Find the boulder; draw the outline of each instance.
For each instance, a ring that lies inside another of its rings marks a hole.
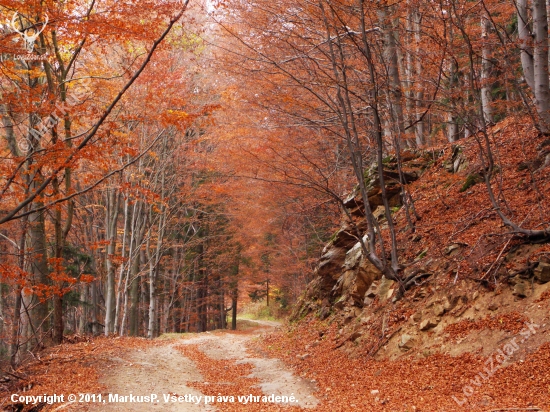
[[[524,298],[528,296],[529,284],[521,278],[514,286],[513,291],[513,295],[518,297],[520,298]]]
[[[445,248],[444,253],[449,256],[455,256],[459,254],[462,250],[466,244],[462,243],[453,243]]]
[[[420,322],[422,319],[422,314],[419,310],[419,312],[414,313],[410,318],[413,322]]]
[[[535,278],[538,282],[542,283],[546,283],[550,281],[550,264],[545,262],[540,261],[534,271]]]
[[[442,165],[448,173],[456,173],[464,170],[468,167],[469,163],[464,154],[463,153],[463,147],[458,145],[454,145],[451,150],[453,150],[451,159],[445,160]]]
[[[445,309],[443,304],[438,303],[434,305],[433,310],[432,310],[434,315],[437,317],[441,316],[445,313]]]
[[[406,334],[402,334],[400,338],[398,345],[399,348],[403,351],[407,351],[411,349],[414,345],[414,338],[410,335]]]
[[[379,283],[378,281],[374,281],[366,292],[365,297],[366,298],[374,299],[377,295],[378,287]]]
[[[449,296],[444,298],[443,301],[443,306],[446,312],[448,312],[454,309],[457,305],[461,298],[460,296]]]
[[[439,324],[440,320],[439,318],[431,318],[423,320],[420,325],[420,330],[422,331],[426,331],[433,328]]]
[[[391,296],[390,291],[390,289],[392,294],[394,292],[393,291],[392,287],[395,282],[392,280],[388,279],[384,276],[382,276],[378,290],[378,294],[380,301],[384,301],[386,300]]]

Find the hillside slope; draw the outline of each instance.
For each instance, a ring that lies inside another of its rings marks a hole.
[[[373,391],[387,382],[387,392],[373,397],[383,401],[386,396],[425,410],[450,410],[458,405],[479,410],[508,407],[550,407],[548,311],[550,302],[550,245],[547,238],[530,239],[506,227],[490,202],[479,155],[480,145],[475,136],[425,152],[404,152],[403,168],[410,178],[408,188],[414,200],[415,211],[410,211],[414,231],[410,227],[397,195],[392,200],[403,276],[411,281],[403,298],[399,299],[397,284],[386,278],[362,256],[360,245],[350,233],[348,220],[343,218],[341,227],[324,249],[316,271],[316,278],[308,286],[292,317],[297,322],[288,336],[273,336],[269,347],[285,348],[291,361],[304,370],[330,369],[329,377],[342,373],[368,375],[380,370],[385,379],[367,378]],[[491,185],[507,215],[522,228],[537,229],[548,228],[550,213],[550,141],[520,119],[508,119],[490,129],[495,166]],[[361,221],[361,201],[352,195],[346,202],[351,214]],[[421,397],[416,389],[409,398],[403,388],[426,384],[431,388]],[[326,365],[327,357],[350,365],[348,372]],[[374,211],[379,206],[376,197],[380,189],[371,185],[369,200]],[[384,164],[389,177],[396,168],[395,159],[387,158]],[[506,368],[496,376],[494,371],[485,372],[485,362]],[[388,229],[381,216],[378,221],[383,231]],[[389,181],[389,193],[400,193]],[[430,392],[439,386],[437,396]],[[370,173],[365,179],[375,180]]]

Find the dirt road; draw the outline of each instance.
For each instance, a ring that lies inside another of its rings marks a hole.
[[[191,385],[195,384],[210,385],[232,384],[230,382],[206,382],[201,371],[209,362],[204,362],[200,365],[182,354],[186,348],[195,348],[209,359],[217,361],[227,361],[225,368],[235,365],[248,364],[252,365],[252,373],[245,377],[256,383],[250,386],[251,392],[260,390],[264,395],[285,396],[293,395],[297,401],[291,404],[305,408],[311,408],[319,404],[313,393],[315,389],[313,384],[293,375],[280,360],[250,355],[246,348],[246,343],[260,334],[279,325],[275,322],[258,321],[258,327],[245,334],[226,332],[218,332],[177,336],[173,339],[161,340],[153,347],[133,351],[119,358],[111,358],[103,373],[101,381],[107,388],[107,403],[88,408],[86,410],[117,411],[213,411],[217,409],[215,404],[205,404],[205,393]],[[150,403],[140,396],[156,396]]]

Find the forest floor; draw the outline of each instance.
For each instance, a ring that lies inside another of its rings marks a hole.
[[[317,320],[305,321],[300,325],[287,325],[280,328],[278,323],[266,321],[243,321],[244,329],[236,331],[215,331],[198,334],[169,334],[157,339],[100,337],[61,345],[37,354],[33,361],[14,373],[21,379],[0,384],[0,410],[11,411],[257,411],[282,411],[305,410],[331,412],[355,410],[368,412],[457,411],[548,411],[550,406],[550,344],[544,344],[525,353],[521,350],[502,365],[495,360],[496,373],[487,371],[486,358],[477,353],[465,353],[455,357],[438,353],[423,357],[402,358],[397,361],[379,360],[366,356],[354,356],[333,347],[339,336],[334,324],[328,329]],[[11,395],[35,396],[54,393],[64,395],[65,399],[54,404],[25,405],[10,402]],[[68,394],[101,394],[101,401],[87,402],[69,401]],[[299,402],[275,403],[274,396],[293,396]],[[540,322],[536,337],[548,336],[548,324]],[[152,394],[158,397],[151,402],[138,397]],[[466,386],[471,393],[467,397],[462,393]],[[482,379],[473,375],[485,370]]]

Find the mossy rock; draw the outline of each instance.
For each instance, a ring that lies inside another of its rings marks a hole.
[[[482,182],[483,180],[482,176],[477,173],[473,173],[475,174],[469,174],[466,179],[466,180],[463,185],[459,191],[460,193],[464,192],[477,184]]]

